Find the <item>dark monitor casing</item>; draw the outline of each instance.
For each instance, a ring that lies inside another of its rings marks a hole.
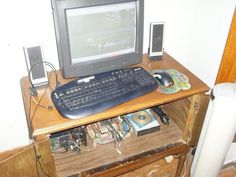
[[[142,59],[143,49],[143,31],[144,9],[144,0],[52,0],[52,6],[54,17],[54,21],[56,36],[58,53],[60,68],[65,78],[77,77],[82,76],[90,75],[103,72],[121,68],[135,64],[140,63]],[[136,2],[136,39],[135,50],[134,52],[120,55],[101,59],[97,60],[81,62],[81,63],[72,64],[70,50],[68,29],[67,26],[66,15],[65,11],[68,9],[88,7],[103,5],[120,3],[124,3],[127,2]]]

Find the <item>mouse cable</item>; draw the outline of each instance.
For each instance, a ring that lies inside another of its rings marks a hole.
[[[49,177],[49,176],[44,170],[41,163],[40,158],[41,160],[41,155],[39,154],[38,153],[35,146],[35,141],[33,137],[32,136],[32,130],[33,126],[32,125],[33,119],[38,108],[39,107],[47,107],[45,106],[40,104],[40,103],[42,99],[46,93],[46,88],[47,88],[46,86],[43,93],[40,97],[38,101],[35,101],[37,100],[33,97],[37,95],[37,91],[33,84],[31,79],[30,74],[33,68],[37,66],[38,65],[43,63],[47,65],[54,71],[56,80],[56,89],[59,85],[60,87],[60,81],[59,83],[58,78],[55,67],[50,63],[48,62],[43,61],[43,62],[36,63],[36,64],[32,66],[28,72],[28,76],[30,83],[31,87],[32,85],[32,90],[28,90],[30,91],[29,98],[30,96],[29,105],[29,110],[28,114],[29,118],[29,124],[31,133],[31,137],[30,137],[32,142],[34,151],[35,158],[36,164],[35,162],[37,175],[39,177],[39,171],[38,164],[40,168],[44,175],[45,176]],[[36,104],[36,106],[34,110],[32,115],[31,116],[32,106],[32,99]],[[51,109],[51,106],[47,106],[48,109]],[[49,87],[53,90],[50,85],[49,83]],[[50,79],[50,75],[49,73],[49,77]]]
[[[159,116],[161,121],[162,121],[163,124],[168,125],[169,123],[169,116],[165,113],[163,111],[160,107],[161,106],[155,106],[157,107],[153,107],[152,110]]]
[[[35,114],[37,110],[40,106],[42,98],[43,98],[46,93],[46,86],[43,93],[44,94],[42,94],[37,102],[36,106],[33,112],[32,111],[32,105],[33,95],[29,94],[29,110],[28,114],[29,124],[31,131],[31,135],[32,133],[32,128],[33,128],[32,124]]]
[[[49,62],[45,61],[40,61],[42,62],[35,63],[28,71],[28,76],[30,83],[30,84],[32,88],[31,90],[35,97],[36,95],[37,97],[37,92],[35,87],[32,82],[30,75],[33,69],[37,66],[41,64],[44,64],[48,66],[52,69],[55,74],[56,84],[55,89],[60,86],[60,82],[59,82],[57,73],[55,68],[54,65]],[[55,90],[51,88],[50,84],[49,82],[49,87],[53,90]]]
[[[39,166],[44,175],[44,176],[49,177],[49,176],[45,171],[42,166],[40,159],[41,159],[41,155],[37,152],[35,145],[35,140],[33,139],[30,140],[34,141],[32,143],[34,151],[35,161],[36,170],[37,174],[37,177],[41,177],[39,176],[39,172],[38,163],[39,165]]]
[[[37,105],[43,108],[45,108],[51,110],[53,109],[53,106],[49,105],[43,105],[38,102],[34,97],[35,96],[32,96],[32,100],[37,104],[39,104]]]
[[[29,109],[31,110],[32,99],[34,101],[37,106],[36,109],[39,105],[39,107],[45,108],[49,110],[52,110],[53,108],[53,106],[49,105],[44,105],[40,103],[42,98],[41,96],[37,101],[35,97],[35,96],[39,94],[38,93],[34,88],[33,90],[31,86],[29,89],[30,97],[30,107]],[[45,95],[47,87],[45,87],[42,96]],[[51,74],[50,72],[49,75],[49,79],[51,75]],[[35,92],[38,94],[33,93]],[[28,114],[30,115],[30,113]],[[32,116],[28,116],[30,117]]]

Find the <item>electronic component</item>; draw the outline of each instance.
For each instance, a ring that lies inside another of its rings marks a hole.
[[[69,133],[67,132],[56,132],[58,133],[54,133],[50,136],[51,144],[51,148],[52,152],[55,152],[59,150],[65,152],[63,151],[68,151],[69,149],[69,143],[68,145],[69,141],[68,143],[69,137]]]
[[[107,126],[108,128],[108,130],[109,128],[111,132],[112,131],[115,136],[114,136],[117,141],[121,141],[123,139],[119,132],[118,132],[116,127],[114,126],[113,126],[112,122],[108,120],[105,120],[100,123],[103,124]]]
[[[140,63],[142,59],[143,47],[144,0],[86,0],[67,0],[62,2],[61,0],[52,0],[52,5],[56,35],[58,52],[60,67],[64,78],[85,76],[93,74],[100,73],[117,69]]]
[[[61,115],[66,118],[75,119],[98,113],[112,107],[125,102],[143,95],[152,91],[156,89],[158,85],[156,81],[147,71],[140,67],[133,67],[131,68],[121,69],[98,74],[84,78],[75,80],[55,89],[51,94],[51,98],[55,106]]]
[[[38,86],[47,85],[48,81],[48,78],[46,69],[44,61],[44,57],[42,47],[40,44],[34,44],[36,45],[32,45],[24,46],[24,50],[27,67],[28,70],[31,83],[34,87]]]
[[[153,107],[152,110],[159,116],[161,121],[163,122],[161,123],[168,125],[169,123],[169,116],[165,113],[163,111],[160,107],[161,106],[155,106],[157,107]]]
[[[74,128],[69,130],[59,132],[51,134],[50,138],[51,142],[51,148],[52,152],[66,152],[72,150],[79,152],[80,152],[81,148],[81,146],[87,146],[87,141],[86,128],[85,126],[81,126],[81,127]]]
[[[174,84],[174,82],[170,75],[166,72],[155,72],[154,75],[155,79],[157,79],[160,83],[162,85],[166,87],[172,87]]]
[[[158,122],[156,117],[150,111],[150,109],[145,109],[147,110],[144,110],[132,113],[125,116],[128,120],[134,129],[137,136],[141,136],[146,134],[155,132],[160,130],[160,124]]]
[[[124,139],[126,137],[130,135],[133,131],[133,129],[128,125],[126,121],[124,121],[124,117],[119,117],[121,116],[114,118],[94,123],[87,126],[87,131],[89,136],[95,143],[99,144],[103,144],[110,143],[116,141],[120,141]]]
[[[164,49],[163,50],[164,33],[164,22],[154,22],[150,24],[150,32],[149,45],[148,54],[149,58],[154,59],[160,59],[162,57]]]
[[[191,83],[190,85],[189,79],[186,75],[182,73],[177,70],[173,69],[155,69],[150,72],[157,81],[159,83],[159,87],[158,91],[165,94],[171,94],[179,92],[181,90],[187,90],[191,88]]]

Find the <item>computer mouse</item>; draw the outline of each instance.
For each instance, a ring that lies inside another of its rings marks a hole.
[[[156,78],[159,82],[161,84],[166,87],[170,87],[174,85],[174,82],[170,75],[168,73],[160,71],[161,72],[155,72],[154,74],[155,80]]]

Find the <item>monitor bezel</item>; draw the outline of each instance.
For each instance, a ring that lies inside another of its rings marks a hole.
[[[58,54],[60,68],[62,72],[64,78],[68,78],[84,76],[90,75],[103,72],[121,68],[140,63],[142,59],[143,49],[143,31],[144,9],[144,1],[142,0],[81,0],[52,0],[52,4],[54,17],[54,22],[56,35]],[[66,9],[80,8],[111,4],[122,3],[126,3],[129,2],[136,2],[137,14],[136,42],[135,47],[135,51],[131,53],[119,55],[119,56],[108,57],[103,59],[96,60],[83,62],[72,64],[70,49],[69,35],[68,33],[66,17]]]

